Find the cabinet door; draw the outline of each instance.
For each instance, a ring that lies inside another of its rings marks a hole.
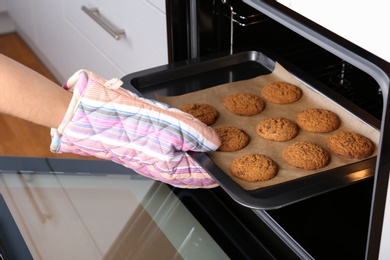
[[[101,51],[87,39],[81,35],[77,29],[69,25],[66,20],[63,6],[60,1],[36,0],[34,3],[34,8],[33,13],[36,18],[35,23],[37,36],[35,41],[29,43],[37,53],[57,79],[61,83],[67,79],[75,72],[80,69],[85,69],[93,71],[108,78],[113,77],[121,77],[122,71],[106,56],[102,55]]]
[[[125,73],[127,73],[168,63],[167,52],[166,15],[158,8],[147,1],[132,1],[114,0],[110,1],[98,0],[92,1],[64,1],[66,21],[75,28],[87,39],[94,45],[117,66]],[[102,19],[117,29],[124,30],[125,34],[118,40],[115,39],[80,8],[83,6],[90,10],[98,9],[100,14],[94,13],[95,16]]]
[[[132,72],[168,63],[166,27],[166,17],[162,5],[158,6],[147,1],[125,1],[121,0],[105,1],[64,1],[34,0],[12,1],[8,0],[13,19],[15,20],[24,38],[60,82],[64,81],[79,69],[85,69],[93,71],[107,78],[120,77]],[[125,30],[126,35],[117,41],[103,29],[80,8],[84,5],[89,8],[94,7],[99,8],[100,15],[111,24]]]

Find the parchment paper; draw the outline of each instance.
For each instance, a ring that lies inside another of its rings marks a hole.
[[[215,107],[220,114],[218,120],[211,127],[224,126],[235,126],[247,132],[251,139],[247,147],[239,151],[233,152],[209,152],[207,154],[219,167],[245,190],[251,190],[277,184],[320,172],[326,171],[331,169],[358,161],[355,159],[346,159],[331,153],[327,147],[326,142],[329,135],[339,131],[353,131],[361,134],[369,138],[378,146],[379,138],[379,131],[367,124],[357,117],[347,111],[336,103],[315,90],[315,86],[310,87],[304,84],[277,63],[275,69],[271,74],[259,76],[248,80],[239,81],[220,85],[199,91],[177,96],[157,96],[158,100],[177,108],[188,103],[206,103]],[[321,108],[330,110],[336,113],[341,119],[341,124],[340,128],[330,133],[311,133],[300,129],[298,135],[294,139],[284,142],[269,141],[262,138],[256,134],[256,126],[259,121],[271,117],[282,117],[287,118],[295,122],[295,118],[298,112],[302,110],[312,108]],[[266,102],[266,107],[264,111],[258,115],[248,117],[235,115],[228,111],[223,105],[223,101],[226,96],[235,93],[251,93],[261,96],[260,92],[262,87],[274,81],[284,81],[294,84],[302,89],[303,94],[301,99],[294,103],[281,105]],[[277,164],[279,169],[276,177],[267,181],[253,183],[244,181],[237,178],[230,173],[230,165],[232,160],[243,155],[252,153],[257,153],[266,155],[272,158]],[[331,160],[328,166],[317,170],[304,170],[287,165],[282,158],[282,150],[287,146],[298,141],[312,141],[324,147],[330,154]],[[376,150],[372,156],[376,156]]]

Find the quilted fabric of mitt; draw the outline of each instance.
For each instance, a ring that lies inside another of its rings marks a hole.
[[[51,130],[52,139],[51,148],[52,152],[68,152],[96,157],[116,162],[134,170],[140,174],[175,186],[186,188],[209,188],[217,186],[216,182],[185,151],[193,151],[204,152],[216,150],[220,146],[220,141],[214,130],[188,114],[159,102],[142,98],[127,90],[120,87],[123,83],[118,79],[106,80],[91,72],[81,70],[74,74],[63,87],[73,93],[73,97],[66,114],[60,126],[56,129]]]

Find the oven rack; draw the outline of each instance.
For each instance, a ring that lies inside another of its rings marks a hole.
[[[237,3],[233,4],[226,0],[220,0],[222,5],[219,12],[222,12],[224,16],[230,19],[231,24],[235,23],[236,24],[242,27],[245,27],[253,25],[269,20],[269,18],[262,14],[258,12],[253,13],[253,12],[243,14],[245,11],[248,12],[248,10],[243,10],[242,5],[243,4],[239,5]]]

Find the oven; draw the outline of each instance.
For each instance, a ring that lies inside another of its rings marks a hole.
[[[390,158],[386,151],[390,141],[383,133],[388,132],[387,105],[390,69],[387,62],[326,30],[275,1],[199,0],[166,0],[169,64],[126,75],[122,79],[125,87],[148,98],[156,98],[155,94],[173,96],[208,89],[218,85],[246,80],[272,72],[278,62],[291,73],[309,85],[316,86],[321,93],[381,133],[377,156],[340,168],[266,189],[242,190],[205,154],[190,154],[222,184],[215,189],[180,189],[152,181],[110,162],[64,159],[0,157],[0,211],[0,255],[5,259],[51,259],[61,257],[91,259],[359,259],[387,258],[384,246],[386,236],[384,219]]]
[[[186,198],[191,197],[200,202],[203,194],[214,197],[245,227],[233,235],[241,238],[242,230],[249,231],[251,239],[242,237],[239,241],[258,241],[271,259],[377,259],[382,249],[382,258],[386,253],[381,238],[389,169],[388,162],[386,129],[387,111],[387,95],[389,84],[389,64],[373,54],[342,38],[275,1],[233,1],[218,0],[210,1],[193,0],[185,1],[173,0],[167,2],[168,36],[170,64],[124,77],[124,81],[147,97],[154,98],[156,93],[163,95],[181,95],[225,83],[243,80],[257,76],[261,68],[257,67],[258,63],[266,67],[276,61],[280,62],[297,76],[321,88],[322,93],[333,99],[363,120],[381,131],[380,143],[376,157],[348,168],[343,168],[330,178],[320,178],[313,183],[299,182],[286,187],[285,194],[278,191],[244,193],[231,186],[208,159],[194,155],[213,175],[218,177],[221,187],[207,191],[183,191],[174,189],[179,195],[192,211],[201,218],[206,216],[210,230],[216,231],[215,236],[223,241],[227,237],[231,237],[231,225],[223,223],[224,217],[217,218],[215,212],[194,205],[194,201],[188,202]],[[229,256],[255,259],[257,253],[245,255],[244,251],[234,252]]]

